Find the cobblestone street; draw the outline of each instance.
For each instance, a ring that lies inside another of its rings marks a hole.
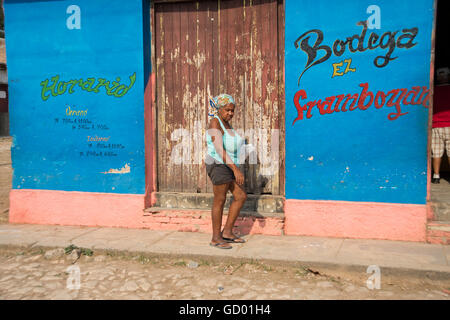
[[[260,263],[236,263],[232,264],[150,257],[139,255],[129,255],[107,252],[90,256],[81,255],[77,260],[78,253],[66,254],[63,249],[54,249],[45,251],[41,249],[31,249],[24,251],[17,248],[3,248],[0,253],[0,299],[186,299],[241,299],[245,300],[262,299],[411,299],[449,299],[449,282],[433,281],[425,278],[419,279],[396,277],[381,277],[381,289],[369,290],[365,283],[370,274],[339,273],[339,276],[322,274],[301,267],[272,265]],[[80,276],[77,283],[76,268],[79,268]],[[78,282],[80,289],[75,289]]]

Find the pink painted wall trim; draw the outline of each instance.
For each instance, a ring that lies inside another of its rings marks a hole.
[[[435,219],[435,217],[433,209],[430,203],[428,201],[426,206],[427,208],[427,220],[430,221]],[[427,182],[430,183],[430,182],[431,181]]]
[[[21,190],[13,189],[10,193],[10,206],[9,219],[10,223],[50,224],[55,225],[98,226],[135,228],[143,228],[142,216],[144,207],[145,195],[125,194],[92,193],[84,192],[75,192],[44,190]]]
[[[349,238],[380,239],[412,241],[426,241],[427,205],[419,205],[357,202],[333,201],[293,200],[285,200],[285,235],[296,235]]]
[[[210,213],[200,210],[168,210],[153,214],[144,214],[145,195],[112,194],[102,193],[74,192],[46,190],[21,190],[13,189],[10,193],[10,212],[9,219],[10,223],[21,223],[55,225],[96,226],[114,227],[137,228],[156,230],[169,230],[212,233]],[[236,222],[235,227],[242,234],[254,234],[281,235],[283,228],[283,219],[277,218],[262,219],[247,217],[239,217]],[[225,224],[225,218],[221,221]]]
[[[414,205],[398,204],[300,200],[285,200],[285,209],[284,234],[289,235],[297,235],[330,237],[380,239],[412,241],[426,241],[427,205]],[[144,222],[145,195],[96,193],[43,190],[21,190],[13,189],[10,193],[10,211],[9,218],[11,223],[21,223],[63,225],[96,226],[135,228],[148,228]]]
[[[146,167],[145,165],[146,179],[146,188],[145,203],[147,208],[154,205],[155,201],[153,194],[156,190],[156,163],[155,136],[155,131],[153,106],[153,102],[155,98],[155,93],[154,89],[155,85],[155,73],[152,73],[146,86],[144,96],[144,101],[145,137],[145,159]]]
[[[152,137],[151,153],[152,159],[152,165],[151,169],[153,173],[152,174],[152,178],[151,182],[152,186],[152,190],[153,192],[151,196],[151,201],[150,205],[153,206],[156,204],[156,197],[153,193],[157,191],[157,150],[156,146],[157,142],[156,123],[156,113],[153,107],[156,101],[156,77],[154,72],[151,76],[152,90],[152,101],[151,105],[152,123],[151,127]]]

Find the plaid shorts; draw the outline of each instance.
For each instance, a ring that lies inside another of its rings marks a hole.
[[[444,146],[447,153],[447,154],[450,158],[450,127],[440,127],[438,128],[432,128],[432,143],[431,147],[432,151],[432,157],[435,158],[439,158],[443,156],[444,152]]]

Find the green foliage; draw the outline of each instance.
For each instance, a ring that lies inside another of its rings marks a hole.
[[[179,266],[186,266],[187,265],[185,261],[178,261],[176,262],[172,265]]]
[[[65,254],[67,255],[72,253],[74,249],[75,250],[80,250],[80,255],[91,256],[93,255],[93,251],[91,249],[85,248],[80,248],[72,244],[71,245],[65,248]]]
[[[72,253],[72,251],[78,248],[79,247],[77,247],[72,244],[71,245],[65,248],[64,251],[65,249],[65,254],[67,255],[71,253]]]
[[[150,262],[150,259],[147,257],[143,255],[140,255],[137,260],[142,264],[146,264]]]
[[[81,248],[81,253],[82,255],[91,256],[93,255],[93,251],[91,249],[85,248]]]

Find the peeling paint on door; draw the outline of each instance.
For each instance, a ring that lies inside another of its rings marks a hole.
[[[201,132],[204,139],[200,153],[195,146],[195,142],[191,140],[186,150],[190,157],[204,157],[206,152],[206,131],[208,124],[208,99],[221,93],[231,94],[236,102],[236,113],[231,123],[234,129],[243,134],[247,142],[257,147],[262,161],[276,153],[276,158],[271,162],[278,164],[279,168],[273,176],[263,176],[264,170],[262,163],[245,165],[246,189],[248,193],[280,195],[284,194],[284,114],[283,57],[284,53],[283,36],[284,29],[283,18],[284,14],[282,1],[272,0],[234,0],[226,1],[197,1],[177,3],[155,3],[155,14],[156,78],[157,94],[156,99],[158,143],[158,191],[195,192],[207,193],[212,192],[212,185],[206,174],[204,162],[196,165],[194,159],[188,164],[175,164],[170,162],[171,152],[178,142],[170,139],[175,130],[184,129],[190,132]],[[276,143],[272,143],[270,133],[274,130],[279,130]],[[272,152],[272,145],[278,149]]]

